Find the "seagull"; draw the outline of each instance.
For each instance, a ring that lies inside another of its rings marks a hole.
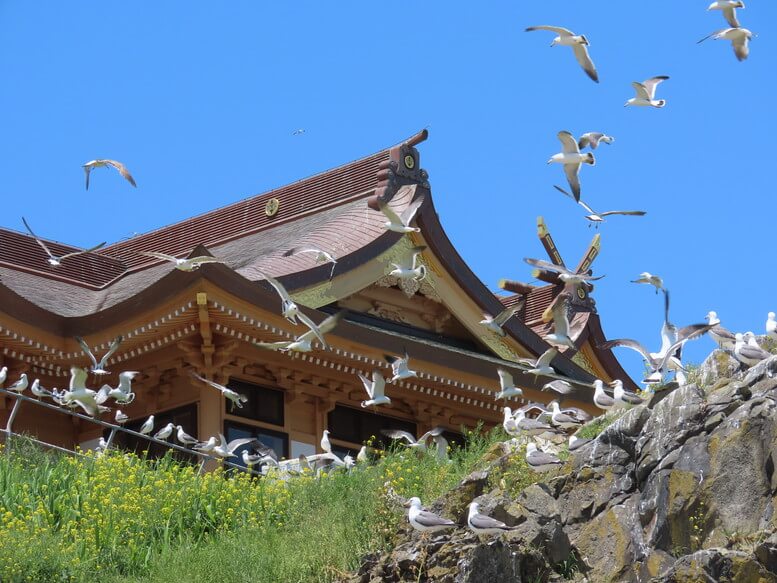
[[[749,54],[749,42],[754,35],[751,31],[745,28],[736,27],[718,30],[699,40],[697,45],[711,38],[714,40],[726,40],[731,41],[735,56],[741,62],[748,58]]]
[[[646,284],[654,286],[657,294],[659,290],[665,290],[664,285],[662,278],[657,275],[654,275],[648,272],[642,272],[639,277],[635,280],[631,280],[632,283],[642,284]]]
[[[569,382],[559,379],[547,383],[540,389],[544,391],[547,390],[552,390],[561,395],[567,395],[572,391],[573,387]]]
[[[306,130],[303,128],[298,128],[292,132],[292,135],[300,135],[304,134]]]
[[[361,407],[365,408],[370,406],[387,405],[391,403],[391,399],[385,395],[385,380],[382,374],[378,370],[372,372],[372,380],[361,374],[358,374],[370,399],[361,402]]]
[[[381,430],[382,434],[392,439],[399,440],[405,439],[408,448],[415,449],[422,452],[427,450],[428,446],[427,442],[430,437],[439,445],[438,440],[446,428],[438,426],[425,433],[417,439],[407,431],[399,430]]]
[[[552,347],[547,350],[535,361],[528,359],[522,359],[518,362],[533,368],[527,369],[527,373],[536,375],[534,377],[541,375],[545,376],[547,375],[556,374],[555,370],[552,368],[551,363],[558,353],[558,349]]]
[[[293,324],[297,324],[298,320],[312,331],[325,348],[328,347],[321,331],[309,317],[299,310],[299,306],[294,302],[286,289],[278,280],[260,272],[263,279],[267,280],[278,294],[282,300],[282,315],[288,321]]]
[[[777,340],[777,321],[776,317],[775,312],[768,312],[767,319],[765,327],[767,336],[773,340]],[[3,383],[0,381],[0,385]]]
[[[563,429],[576,428],[582,426],[582,422],[565,413],[560,410],[559,405],[557,401],[552,401],[551,404],[552,408],[551,421],[554,426],[560,427]]]
[[[496,334],[502,337],[506,335],[505,331],[501,327],[523,307],[525,301],[523,299],[514,306],[503,310],[493,317],[483,313],[484,319],[479,322],[482,325]]]
[[[504,399],[508,399],[514,397],[522,397],[523,393],[521,389],[515,386],[513,377],[509,372],[501,368],[497,370],[500,382],[500,392],[495,395],[495,400]]]
[[[604,276],[594,277],[585,273],[577,273],[570,270],[563,266],[539,259],[527,258],[523,258],[526,263],[542,270],[556,272],[560,280],[566,284],[573,284],[578,285],[585,282],[595,281],[603,278]]]
[[[587,445],[593,441],[592,439],[580,438],[575,435],[570,435],[568,443],[568,449],[571,453]]]
[[[101,167],[111,167],[117,170],[123,178],[124,178],[134,187],[136,187],[136,182],[130,173],[124,165],[118,161],[107,159],[96,159],[88,162],[82,165],[86,175],[86,191],[89,187],[89,183],[90,173],[93,169]]]
[[[643,404],[645,400],[640,397],[637,394],[625,391],[623,383],[620,379],[615,379],[611,384],[613,387],[613,397],[616,409],[621,409],[630,408],[633,406]]]
[[[736,343],[735,344],[734,355],[740,362],[750,366],[756,365],[763,360],[772,356],[772,354],[760,348],[749,345],[744,338],[743,334],[737,333],[735,336]]]
[[[115,421],[117,424],[122,425],[128,421],[129,417],[120,410],[117,410],[115,414]]]
[[[515,437],[519,435],[519,432],[517,427],[516,422],[510,407],[504,407],[503,410],[504,416],[502,426],[506,433],[511,436]]]
[[[722,349],[734,350],[736,339],[735,334],[720,325],[720,320],[715,311],[710,311],[705,318],[712,327],[709,331],[710,336]],[[767,321],[767,332],[769,325]],[[770,315],[774,315],[771,311]]]
[[[707,9],[708,11],[713,10],[722,10],[724,17],[731,27],[735,28],[739,28],[740,24],[735,13],[737,8],[745,9],[745,4],[740,0],[720,0],[712,3]]]
[[[119,374],[119,384],[115,389],[106,384],[98,392],[98,403],[102,404],[109,398],[113,398],[117,403],[124,404],[129,404],[133,402],[136,394],[132,392],[131,385],[132,379],[140,373],[137,371],[124,371]]]
[[[387,203],[378,198],[378,205],[381,212],[385,215],[388,221],[383,224],[387,230],[400,233],[420,232],[420,228],[410,226],[418,210],[425,200],[425,196],[420,196],[410,203],[399,216],[391,209]]]
[[[322,337],[333,330],[344,316],[346,310],[342,310],[328,317],[327,316],[315,330],[312,329],[293,340],[289,341],[265,342],[254,342],[255,346],[266,349],[277,350],[284,352],[288,351],[309,352],[313,351],[312,344],[313,340]],[[329,345],[324,340],[322,348],[328,349]]]
[[[595,165],[595,158],[592,152],[581,154],[577,142],[572,134],[568,131],[561,131],[556,135],[562,144],[562,152],[554,155],[549,159],[547,163],[558,163],[563,164],[566,176],[575,200],[579,202],[581,191],[579,176],[580,168],[583,163],[591,165]]]
[[[0,370],[0,388],[4,384],[7,378],[8,367],[7,366],[3,366]]]
[[[224,263],[223,261],[211,256],[200,256],[189,258],[176,258],[175,256],[163,253],[147,251],[141,251],[140,254],[146,256],[170,262],[174,264],[175,269],[186,272],[191,272],[199,269],[203,264],[214,263]]]
[[[439,516],[430,512],[423,510],[419,497],[413,497],[404,505],[409,508],[408,518],[411,525],[414,529],[424,533],[429,532],[431,533],[457,527],[456,523],[448,519]]]
[[[57,267],[61,265],[62,261],[68,258],[92,252],[103,247],[106,243],[106,241],[84,250],[68,253],[61,256],[57,256],[52,253],[48,247],[32,230],[24,217],[21,218],[27,230],[48,256],[47,261],[51,267]]]
[[[524,434],[532,436],[548,433],[556,433],[559,431],[550,425],[543,422],[538,419],[533,419],[526,417],[524,409],[518,409],[513,416],[517,431]]]
[[[217,444],[217,438],[212,436],[205,442],[201,442],[194,446],[193,449],[205,453],[209,453],[213,451]]]
[[[20,394],[24,392],[27,388],[29,383],[26,373],[22,373],[17,381],[5,389],[9,391],[15,392]]]
[[[750,331],[743,333],[743,338],[746,343],[751,347],[760,348],[760,345],[757,340],[754,333]]]
[[[655,100],[656,87],[662,82],[670,78],[667,76],[656,76],[642,82],[631,82],[636,92],[636,97],[630,99],[625,103],[624,107],[629,106],[649,106],[657,108],[662,108],[667,104],[665,99]]]
[[[600,409],[607,411],[611,410],[615,406],[615,402],[614,398],[607,394],[604,389],[604,384],[602,380],[596,379],[594,382],[594,387],[595,389],[593,401],[596,406]]]
[[[552,454],[543,452],[537,448],[536,444],[530,441],[526,447],[526,454],[525,458],[527,463],[531,469],[537,472],[544,472],[559,467],[564,464],[558,457]]]
[[[615,142],[615,138],[600,132],[588,132],[583,134],[578,141],[579,150],[581,150],[588,146],[593,150],[594,150],[598,147],[600,142],[605,143],[609,145]]]
[[[472,501],[469,505],[469,509],[467,522],[468,526],[475,534],[480,535],[500,534],[514,530],[519,526],[509,526],[500,521],[480,513],[479,510],[479,504]]]
[[[249,450],[244,450],[241,455],[243,462],[250,471],[253,466],[262,461],[267,461],[267,456],[260,454],[251,454]]]
[[[239,393],[225,386],[205,378],[193,371],[190,371],[190,375],[194,378],[220,391],[224,397],[232,403],[231,410],[234,410],[234,407],[243,408],[244,403],[248,402],[247,396]]]
[[[171,422],[165,426],[152,436],[156,439],[165,441],[169,438],[173,431],[175,425]]]
[[[177,430],[176,437],[179,442],[185,446],[192,446],[198,444],[199,440],[190,435],[186,433],[181,425],[177,425],[176,428]]]
[[[142,425],[139,430],[140,434],[146,435],[150,434],[154,427],[154,415],[151,415]]]
[[[334,270],[337,264],[337,261],[333,255],[321,249],[314,247],[295,247],[285,252],[282,256],[287,257],[307,253],[315,254],[315,263],[318,264],[332,263],[332,266],[329,279],[331,280],[333,275]]]
[[[560,27],[542,25],[525,28],[525,31],[529,31],[544,30],[553,32],[559,35],[551,42],[551,47],[556,45],[567,46],[571,46],[577,61],[589,77],[595,82],[599,83],[598,74],[595,67],[588,53],[587,47],[589,43],[588,39],[583,35],[576,35],[570,30]]]
[[[102,359],[98,362],[88,345],[81,336],[75,336],[75,340],[78,342],[85,354],[89,357],[92,362],[91,373],[98,375],[110,374],[105,368],[108,360],[116,351],[123,340],[123,336],[120,335],[111,341],[108,351],[103,355]]]
[[[30,386],[31,393],[40,399],[45,397],[53,398],[53,393],[40,385],[40,380],[36,378]]]
[[[357,454],[356,459],[357,463],[367,463],[370,461],[369,454],[369,449],[367,445],[363,445]]]
[[[227,443],[226,439],[223,434],[219,433],[219,443],[213,448],[212,453],[219,457],[224,458],[237,457],[234,452],[240,447],[246,444],[257,441],[252,437],[235,439]]]
[[[543,339],[551,343],[571,348],[573,350],[577,349],[574,342],[569,335],[569,322],[567,314],[571,293],[563,292],[558,295],[549,308],[551,313],[554,324],[554,332],[543,336]]]
[[[410,378],[417,377],[417,373],[414,371],[409,369],[409,356],[406,349],[405,349],[402,357],[384,354],[384,358],[391,366],[393,375],[389,382],[395,382],[399,380],[405,380]]]
[[[396,277],[401,280],[411,279],[419,281],[425,278],[427,274],[427,269],[425,265],[419,264],[418,257],[426,248],[426,246],[417,246],[410,249],[408,255],[401,260],[400,263],[390,263],[395,268],[388,274]]]
[[[332,454],[331,444],[329,438],[329,430],[324,430],[322,436],[320,443],[321,449],[326,453]]]
[[[589,214],[584,217],[592,223],[598,223],[605,222],[605,217],[617,215],[630,216],[643,216],[647,214],[647,211],[635,210],[616,210],[599,213],[595,211],[581,199],[575,201],[586,210]],[[554,184],[554,188],[570,198],[575,199],[575,197],[564,189]]]

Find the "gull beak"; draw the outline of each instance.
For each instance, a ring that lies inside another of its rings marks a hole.
[[[410,501],[409,500],[407,501],[403,504],[404,509],[405,508],[410,508]]]

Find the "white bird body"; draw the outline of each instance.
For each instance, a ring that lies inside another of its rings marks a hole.
[[[552,368],[551,363],[558,353],[558,349],[552,347],[547,350],[534,362],[527,360],[521,361],[522,363],[530,365],[532,367],[526,371],[536,376],[543,375],[543,376],[550,375],[555,375],[556,371]]]
[[[198,451],[205,453],[211,453],[216,446],[218,442],[216,437],[211,436],[208,441],[199,443],[192,448]]]
[[[648,272],[642,272],[639,277],[635,280],[630,281],[633,283],[651,285],[655,287],[657,295],[659,290],[664,290],[664,283],[661,277],[657,275],[652,274]]]
[[[283,351],[311,352],[313,348],[312,342],[318,338],[322,342],[322,346],[325,350],[330,347],[322,337],[333,330],[345,315],[345,310],[341,310],[335,314],[327,317],[316,327],[307,331],[307,332],[290,341],[264,342],[254,342],[254,345],[260,348]]]
[[[726,19],[730,26],[736,28],[741,26],[736,15],[736,9],[739,8],[745,9],[745,3],[741,0],[717,0],[719,1],[712,2],[707,9],[708,11],[713,10],[721,10],[725,19]]]
[[[599,83],[598,74],[588,52],[587,47],[590,43],[584,35],[578,35],[567,29],[555,26],[541,25],[526,28],[526,31],[544,30],[553,32],[557,34],[549,46],[568,46],[572,48],[576,59],[587,75],[595,82]]]
[[[408,280],[410,279],[418,281],[425,278],[427,274],[427,270],[426,266],[420,263],[418,257],[427,248],[424,246],[418,246],[412,248],[407,256],[406,256],[398,263],[392,263],[390,264],[394,269],[389,272],[390,275],[402,280]]]
[[[329,430],[324,430],[322,436],[320,443],[321,448],[323,452],[331,454],[332,452],[331,444],[329,438]]]
[[[766,333],[768,337],[772,338],[773,340],[777,340],[777,321],[776,317],[775,312],[769,312],[767,318],[765,326]],[[0,385],[2,384],[0,381]]]
[[[115,422],[120,425],[126,423],[129,419],[129,417],[120,410],[117,410],[115,414]]]
[[[99,361],[99,362],[87,343],[81,336],[75,336],[75,339],[83,350],[84,354],[88,356],[92,363],[91,372],[94,374],[99,375],[110,374],[106,367],[108,360],[117,350],[123,340],[123,336],[119,335],[111,341],[108,350]]]
[[[389,205],[378,198],[378,207],[388,220],[383,225],[386,229],[390,231],[404,234],[414,232],[420,232],[420,228],[410,226],[424,200],[424,196],[420,196],[407,206],[401,215],[397,215]]]
[[[181,425],[177,425],[176,428],[177,429],[176,436],[177,440],[182,444],[186,446],[192,446],[198,444],[199,440],[190,435],[186,433]]]
[[[158,431],[154,436],[155,439],[166,441],[170,437],[172,433],[176,426],[171,422]]]
[[[578,145],[581,150],[588,146],[593,150],[597,149],[600,143],[605,143],[609,145],[615,142],[615,138],[600,132],[588,132],[581,135],[580,139],[578,141]]]
[[[403,356],[399,357],[391,355],[384,355],[384,359],[391,365],[392,371],[392,378],[388,381],[394,382],[411,378],[417,377],[417,373],[409,368],[409,355],[405,350]]]
[[[6,390],[16,392],[20,394],[24,392],[27,388],[29,383],[26,373],[22,373],[17,381],[11,385],[6,388]]]
[[[591,165],[595,165],[595,158],[592,152],[581,153],[577,142],[572,134],[568,131],[563,131],[557,132],[557,137],[560,141],[562,145],[562,152],[555,154],[548,160],[547,164],[556,163],[563,164],[566,177],[573,194],[576,201],[580,200],[581,190],[579,178],[580,167],[583,163]]]
[[[31,389],[32,394],[39,398],[48,397],[53,397],[53,392],[49,391],[40,385],[40,380],[36,378],[30,386],[30,391]]]
[[[515,437],[520,435],[512,412],[510,407],[503,407],[504,417],[502,424],[503,428],[508,435]]]
[[[484,313],[483,318],[479,323],[499,336],[505,336],[506,334],[502,327],[512,317],[523,307],[524,302],[520,301],[517,305],[503,310],[494,317]]]
[[[358,373],[358,375],[370,399],[361,402],[361,407],[365,408],[371,406],[387,405],[391,403],[391,399],[385,395],[385,386],[386,382],[382,374],[378,370],[372,372],[372,380]]]
[[[153,430],[154,426],[154,415],[150,415],[140,428],[139,431],[140,434],[147,435]]]
[[[511,527],[502,522],[492,518],[479,512],[479,504],[475,502],[470,502],[469,507],[467,523],[470,530],[479,535],[484,535],[501,534],[515,529],[518,527]]]
[[[551,418],[552,424],[563,429],[576,428],[583,424],[569,415],[565,414],[560,410],[558,402],[554,401],[551,403],[552,409],[552,413]]]
[[[604,384],[602,380],[596,379],[594,382],[595,391],[593,401],[596,406],[602,410],[609,411],[613,409],[615,405],[615,401],[614,398],[607,394],[604,389]]]
[[[575,435],[570,435],[568,443],[568,448],[570,452],[576,451],[582,447],[593,441],[592,439],[580,438]]]
[[[255,441],[255,438],[241,438],[233,440],[227,443],[223,434],[219,434],[219,443],[213,448],[211,453],[219,457],[223,458],[238,457],[234,452],[240,447],[244,445]]]
[[[613,388],[613,397],[616,409],[621,409],[630,408],[636,405],[642,404],[644,400],[635,394],[625,391],[622,381],[617,379],[612,382]]]
[[[666,100],[662,99],[656,100],[655,96],[657,85],[670,78],[667,76],[657,76],[641,82],[632,82],[632,85],[636,92],[636,97],[629,99],[624,106],[647,106],[657,108],[663,108],[666,104]]]
[[[125,166],[121,163],[117,161],[109,159],[95,159],[97,160],[92,160],[82,165],[84,169],[86,177],[86,188],[88,191],[89,185],[90,174],[93,169],[103,167],[111,167],[118,171],[122,177],[126,179],[133,187],[136,187],[136,182]]]
[[[7,366],[3,366],[0,370],[0,387],[2,387],[5,382],[7,378],[8,368]]]
[[[530,441],[526,447],[526,459],[527,463],[531,469],[537,472],[544,472],[561,466],[564,463],[556,456],[539,450],[534,442]]]
[[[146,251],[139,252],[142,255],[159,259],[173,263],[175,269],[186,272],[191,272],[199,269],[202,265],[210,263],[223,263],[223,261],[214,257],[208,256],[200,256],[188,258],[178,258],[172,255],[162,253]]]
[[[697,42],[700,43],[708,39],[719,40],[727,40],[731,42],[736,58],[740,61],[744,61],[749,55],[749,42],[754,35],[751,31],[745,28],[737,27],[717,30]]]
[[[419,497],[412,497],[407,504],[409,506],[408,519],[412,527],[421,532],[436,532],[456,527],[456,523],[448,519],[446,519],[430,512],[423,510]]]
[[[248,399],[245,395],[239,393],[223,385],[207,379],[192,371],[190,372],[191,376],[212,387],[220,391],[224,397],[232,403],[232,409],[235,406],[242,409],[243,403],[247,403]]]
[[[499,368],[498,373],[500,381],[500,390],[495,397],[496,400],[503,399],[508,399],[514,397],[522,397],[523,393],[521,389],[515,386],[513,376],[506,370]]]

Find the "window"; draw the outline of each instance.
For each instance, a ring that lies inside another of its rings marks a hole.
[[[227,414],[281,426],[284,426],[284,394],[283,390],[272,389],[235,379],[231,379],[227,385],[231,389],[246,396],[248,400],[241,409],[227,402]]]
[[[154,414],[154,428],[150,435],[152,435],[169,423],[182,426],[185,432],[193,436],[197,436],[198,422],[197,408],[196,404],[190,404],[182,407]],[[169,449],[159,444],[121,432],[117,432],[112,443],[117,447],[139,454],[148,449],[148,458],[154,458],[162,457]],[[147,418],[143,417],[124,424],[126,428],[134,431],[138,431]],[[173,450],[173,455],[182,460],[193,461],[198,459],[195,455],[190,456]],[[167,440],[178,445],[182,445],[176,441],[175,433]],[[103,435],[107,439],[110,432],[107,428]]]
[[[224,432],[227,442],[237,439],[251,437],[258,438],[264,445],[273,449],[280,460],[282,458],[288,458],[288,436],[284,433],[231,421],[225,421],[224,426]],[[238,457],[234,458],[229,458],[229,461],[237,465],[244,466],[242,459],[242,452],[249,448],[246,446],[242,446],[235,451]]]
[[[332,438],[355,443],[362,443],[368,440],[371,436],[375,436],[377,447],[381,443],[387,445],[391,440],[380,433],[381,429],[398,429],[407,431],[415,436],[416,428],[415,423],[338,405],[328,414],[328,427]],[[338,454],[347,450],[337,449]]]

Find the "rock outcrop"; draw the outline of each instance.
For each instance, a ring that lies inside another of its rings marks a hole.
[[[575,581],[608,582],[688,582],[777,583],[777,530],[775,456],[777,449],[777,375],[777,355],[744,372],[737,372],[725,353],[716,350],[693,376],[700,381],[671,391],[657,392],[647,404],[628,411],[606,428],[593,442],[574,453],[560,472],[538,477],[538,482],[514,494],[505,480],[489,480],[489,475],[508,467],[516,453],[506,453],[430,507],[463,525],[452,533],[423,537],[405,525],[392,552],[365,557],[361,570],[350,578],[351,583],[434,581],[450,583]],[[482,511],[518,528],[500,538],[479,538],[466,529],[466,506],[476,496]]]

